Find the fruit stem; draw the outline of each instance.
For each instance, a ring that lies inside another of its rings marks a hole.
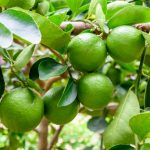
[[[137,74],[138,72],[137,77],[135,81],[135,92],[138,97],[138,92],[140,81],[142,74],[142,70],[144,62],[146,51],[146,47],[145,47],[141,56],[141,58],[139,68]]]

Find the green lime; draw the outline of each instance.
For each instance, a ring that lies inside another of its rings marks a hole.
[[[39,3],[38,4],[36,11],[38,13],[42,15],[44,15],[48,13],[49,9],[49,2],[48,1],[44,1]]]
[[[24,9],[28,9],[27,10],[32,8],[34,6],[35,2],[35,0],[9,0],[8,5],[7,3],[7,7],[17,7],[15,6],[20,7]]]
[[[112,30],[112,32],[108,35],[107,40],[107,45],[109,54],[115,59],[115,60],[127,63],[131,62],[136,59],[140,56],[143,50],[145,45],[145,41],[142,35],[141,31],[140,31],[135,28],[131,26],[120,26]]]
[[[0,103],[0,117],[2,122],[6,127],[12,131],[17,132],[22,132],[30,130],[35,128],[40,122],[43,116],[44,111],[44,107],[42,99],[36,94],[31,90],[27,88],[16,88],[5,95]]]
[[[111,67],[108,71],[106,75],[108,76],[114,85],[118,85],[121,81],[121,73],[120,69],[118,69]]]
[[[110,101],[112,96],[113,90],[113,85],[110,79],[104,75],[97,73],[91,73],[84,76],[79,80],[78,87],[78,98],[81,103],[85,106],[91,109],[98,109],[102,108],[107,105]]]
[[[106,14],[107,19],[109,19],[116,13],[123,8],[127,6],[131,5],[131,4],[125,1],[116,1],[109,3],[107,6],[107,16]]]
[[[105,60],[107,53],[105,44],[103,40],[99,37],[98,36],[91,33],[83,33],[77,36],[72,39],[68,46],[68,56],[70,61],[74,68],[80,71],[89,72],[93,71],[97,69],[102,66]]]
[[[72,103],[69,105],[61,107],[58,107],[57,105],[62,95],[64,88],[62,87],[56,87],[54,88],[53,88],[46,93],[43,98],[44,102],[44,105],[45,115],[49,121],[55,124],[56,124],[60,125],[65,124],[73,120],[77,114],[79,110],[79,102],[76,100]]]

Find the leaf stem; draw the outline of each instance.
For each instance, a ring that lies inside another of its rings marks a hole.
[[[138,91],[141,78],[142,74],[142,70],[144,62],[146,51],[146,47],[145,47],[141,56],[141,58],[139,68],[137,74],[138,72],[137,77],[135,81],[135,92],[138,97]]]

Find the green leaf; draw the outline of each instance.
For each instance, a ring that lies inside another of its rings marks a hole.
[[[116,145],[125,144],[132,144],[135,142],[134,135],[129,125],[129,121],[131,117],[139,113],[140,111],[138,100],[136,95],[130,90],[129,90],[126,96],[119,106],[117,111],[114,117],[114,119],[106,129],[104,133],[104,144],[106,148],[107,149],[108,149]]]
[[[0,23],[0,47],[3,48],[9,48],[7,47],[11,46],[12,42],[13,42],[13,38],[12,34],[9,29],[4,26],[4,25]]]
[[[1,98],[4,92],[5,88],[5,84],[3,76],[1,66],[0,68],[0,98]]]
[[[106,123],[105,118],[101,117],[94,117],[90,119],[87,124],[88,129],[94,132],[96,132],[103,133],[105,129],[107,126],[107,121]]]
[[[94,13],[95,15],[96,8],[98,4],[100,4],[102,8],[104,14],[106,14],[107,8],[107,0],[91,0],[90,7],[89,5],[88,17],[91,17]]]
[[[51,77],[58,76],[62,74],[66,71],[68,67],[65,65],[63,65],[55,61],[54,59],[50,58],[46,60],[45,60],[40,63],[38,68],[39,74],[39,79],[42,80],[46,80],[50,78]]]
[[[36,44],[40,43],[41,37],[40,31],[39,30],[35,22],[31,16],[24,12],[18,10],[12,9],[8,9],[0,14],[0,22],[6,26],[10,31],[18,37],[27,41],[31,43]]]
[[[58,26],[64,21],[66,17],[66,13],[60,13],[62,14],[57,14],[50,16],[49,15],[49,19],[50,21]]]
[[[66,0],[68,5],[73,12],[76,13],[77,13],[79,9],[83,2],[83,0]]]
[[[103,12],[102,8],[100,4],[99,3],[96,7],[96,21],[99,25],[102,30],[103,31],[104,31],[105,19],[105,14]]]
[[[148,34],[144,32],[142,32],[143,35],[145,39],[148,44],[149,46],[150,44],[150,34]]]
[[[145,93],[145,108],[148,107],[150,108],[150,79],[148,79],[147,85]]]
[[[27,64],[30,60],[34,51],[35,47],[35,45],[31,44],[33,45],[30,45],[23,49],[23,50],[18,56],[14,63],[14,67],[18,70],[19,70],[26,66]]]
[[[38,79],[45,80],[49,79],[50,77],[57,76],[62,74],[66,71],[68,67],[65,65],[60,64],[53,59],[48,57],[40,59],[36,62],[35,62],[31,68],[29,75],[30,79],[34,80]]]
[[[77,96],[77,87],[72,78],[70,78],[66,87],[64,90],[62,95],[58,103],[58,107],[66,106],[69,105],[75,101]]]
[[[128,6],[124,8],[119,11],[114,15],[112,16],[108,22],[108,26],[111,28],[114,28],[118,26],[125,25],[130,25],[140,23],[149,22],[150,20],[150,8],[147,8],[143,6],[133,5],[132,6]],[[117,19],[120,18],[122,19]]]
[[[150,150],[150,144],[148,143],[146,143],[142,145],[140,149],[141,150]]]
[[[136,150],[136,149],[129,145],[117,145],[113,147],[108,150]]]
[[[50,48],[55,48],[53,49],[60,50],[62,48],[63,48],[69,43],[70,39],[70,34],[69,34],[65,32],[56,25],[54,23],[50,22],[50,20],[45,17],[35,13],[30,14],[32,15],[39,27],[42,35],[42,39],[41,43]]]
[[[150,134],[150,112],[146,112],[139,114],[135,116],[134,116],[131,118],[129,123],[131,128],[135,134],[136,133],[141,139],[142,137],[142,139],[148,135],[149,132]]]

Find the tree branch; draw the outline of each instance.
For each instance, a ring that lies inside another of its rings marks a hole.
[[[59,127],[56,131],[50,142],[49,147],[48,145],[48,150],[52,150],[53,146],[57,143],[59,135],[61,132],[64,126],[65,125],[63,125],[59,126]]]
[[[60,26],[62,30],[63,29],[64,30],[67,26],[67,25],[71,24],[74,28],[74,30],[72,32],[73,35],[76,35],[87,29],[92,29],[94,26],[92,24],[85,22],[80,21],[76,21],[70,22],[72,21],[65,21],[67,22],[63,22]],[[136,28],[145,32],[149,32],[150,30],[150,23],[142,23],[140,24],[135,24],[134,27],[136,27]],[[99,32],[95,29],[94,32],[97,33]]]

